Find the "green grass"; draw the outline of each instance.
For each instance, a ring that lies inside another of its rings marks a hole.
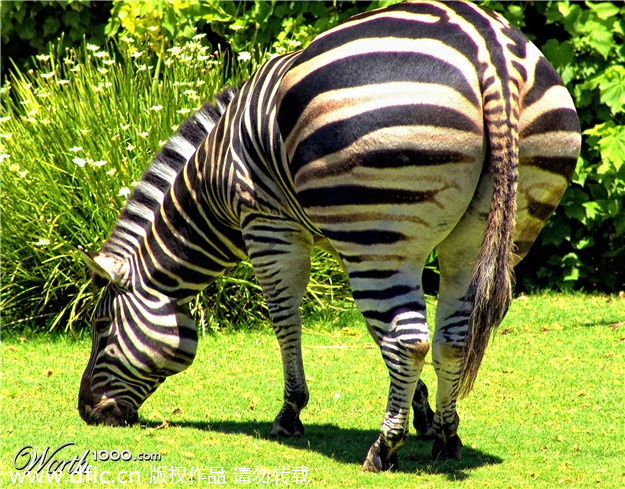
[[[392,474],[364,474],[359,466],[376,435],[386,401],[388,377],[379,353],[355,312],[350,311],[334,321],[311,324],[304,334],[304,358],[312,398],[302,417],[307,433],[300,440],[276,440],[269,437],[270,425],[281,403],[282,377],[278,345],[270,331],[208,335],[201,339],[195,363],[190,369],[167,380],[140,410],[140,425],[130,428],[89,427],[80,420],[76,408],[77,387],[90,351],[89,340],[63,337],[3,338],[2,407],[0,418],[1,484],[7,486],[16,450],[28,444],[40,450],[73,441],[77,446],[65,450],[67,456],[81,455],[87,448],[162,454],[161,462],[97,462],[98,471],[108,470],[113,476],[122,470],[139,470],[143,487],[150,487],[150,466],[223,468],[229,488],[234,486],[234,468],[308,466],[309,487],[418,487],[517,488],[522,487],[625,488],[625,367],[625,299],[614,296],[551,295],[517,298],[488,350],[474,392],[460,403],[460,433],[464,443],[463,461],[434,464],[430,459],[431,444],[410,437],[400,453],[400,472]],[[434,392],[434,374],[429,360],[422,376]]]

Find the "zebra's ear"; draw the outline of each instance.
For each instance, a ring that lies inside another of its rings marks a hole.
[[[87,266],[91,272],[94,282],[98,283],[97,278],[103,279],[107,281],[118,285],[122,285],[127,277],[128,273],[128,266],[127,261],[105,253],[88,253],[81,250],[81,255]]]

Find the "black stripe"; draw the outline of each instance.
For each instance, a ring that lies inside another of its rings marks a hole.
[[[524,165],[533,166],[552,173],[560,174],[566,178],[570,178],[574,171],[577,163],[577,158],[561,156],[535,156],[527,158],[522,158],[519,164]]]
[[[334,186],[329,189],[309,189],[298,192],[298,199],[303,208],[349,205],[365,205],[388,204],[394,205],[401,204],[412,204],[431,201],[437,193],[437,190],[423,191],[414,191],[399,189],[375,188],[358,185],[343,185],[339,186]]]
[[[448,85],[463,95],[476,107],[480,105],[472,88],[468,83],[463,72],[453,65],[432,56],[418,53],[386,53],[367,53],[337,60],[312,72],[289,90],[282,101],[277,122],[284,137],[288,137],[300,115],[313,98],[326,91],[383,83],[400,82],[416,82]],[[419,93],[415,92],[415,102],[420,99]]]
[[[387,230],[372,230],[351,230],[339,231],[325,230],[324,233],[327,238],[338,241],[370,246],[370,245],[385,244],[393,244],[406,239],[407,237],[403,234],[399,232]]]
[[[387,288],[371,290],[354,290],[352,294],[355,300],[387,300],[395,298],[395,297],[407,294],[415,290],[411,287],[403,285],[396,285]]]
[[[529,213],[534,217],[541,220],[546,221],[551,215],[554,211],[556,207],[555,205],[547,203],[542,203],[538,201],[534,200],[529,204],[528,209]]]
[[[520,136],[522,138],[537,134],[541,134],[554,131],[566,131],[579,133],[580,129],[579,119],[575,110],[571,108],[556,108],[548,111],[542,114],[535,120],[521,131]]]
[[[375,320],[389,325],[395,317],[402,313],[409,312],[420,312],[425,310],[425,305],[417,301],[393,307],[391,309],[384,311],[363,311],[364,317],[371,320]]]
[[[385,128],[425,125],[456,129],[482,135],[482,129],[460,111],[441,106],[426,104],[392,106],[364,112],[348,119],[338,121],[325,125],[300,142],[293,156],[290,167],[294,176],[306,164],[319,158],[344,149],[360,138],[371,132]],[[402,150],[396,154],[406,153],[402,157],[410,156],[418,164],[417,158],[426,156],[426,151],[419,154],[411,154],[411,150]],[[372,158],[360,154],[365,162],[374,165],[372,160],[376,155],[372,153]],[[430,154],[435,160],[445,156]]]
[[[387,279],[399,273],[398,270],[365,270],[361,271],[354,271],[349,273],[349,277],[352,279]]]
[[[544,57],[541,57],[536,65],[533,85],[527,92],[524,97],[522,103],[523,107],[527,107],[538,101],[544,94],[547,90],[553,86],[559,86],[563,85],[561,78],[555,70]]]

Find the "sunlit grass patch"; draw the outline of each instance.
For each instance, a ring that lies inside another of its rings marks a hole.
[[[443,463],[430,460],[431,442],[422,442],[410,437],[399,453],[400,471],[393,474],[365,474],[359,467],[380,426],[386,401],[389,378],[378,349],[368,335],[363,321],[355,312],[347,312],[335,328],[316,319],[309,321],[303,339],[304,363],[312,398],[301,416],[307,432],[301,439],[277,440],[270,437],[271,424],[282,402],[282,370],[278,345],[267,324],[263,331],[207,334],[200,341],[197,358],[189,370],[168,379],[140,409],[140,426],[120,428],[86,426],[79,418],[76,407],[79,381],[90,351],[89,338],[75,340],[59,337],[22,337],[11,335],[3,340],[2,409],[0,413],[0,482],[6,486],[16,450],[27,444],[40,449],[74,441],[76,453],[98,449],[161,454],[160,462],[97,462],[98,470],[138,470],[142,477],[140,487],[150,487],[150,467],[223,467],[228,487],[234,487],[235,468],[308,466],[310,487],[487,488],[552,487],[620,489],[625,486],[625,451],[623,447],[625,391],[625,325],[619,325],[625,316],[625,300],[618,297],[550,294],[514,300],[509,314],[488,349],[474,391],[459,403],[460,433],[464,443],[463,460]],[[422,376],[435,398],[435,376],[428,356]]]

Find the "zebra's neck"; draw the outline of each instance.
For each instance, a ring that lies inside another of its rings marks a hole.
[[[184,165],[165,196],[163,201],[154,214],[154,218],[131,261],[135,272],[134,282],[136,287],[154,290],[170,297],[184,300],[192,298],[228,268],[232,267],[245,256],[240,229],[224,224],[205,197],[204,188],[204,172],[203,163],[207,161],[204,147],[200,147],[195,157]]]
[[[177,132],[165,144],[143,176],[129,199],[101,252],[119,261],[129,261],[134,277],[132,281],[150,288],[161,285],[163,293],[173,292],[175,288],[171,278],[180,264],[173,258],[170,264],[169,255],[183,259],[200,260],[196,263],[208,264],[207,270],[212,271],[218,269],[224,258],[216,251],[204,257],[193,255],[195,241],[184,239],[198,230],[192,228],[203,221],[204,231],[199,235],[210,236],[211,214],[202,212],[199,199],[201,192],[189,185],[198,186],[197,170],[201,170],[195,162],[205,163],[205,145],[211,132],[226,111],[232,99],[236,97],[237,91],[229,88],[216,96],[214,105],[206,104],[191,117],[183,122]],[[211,239],[217,249],[222,248],[237,237],[225,238],[226,244],[220,243],[220,237],[229,233],[219,229],[219,221],[213,225],[215,236]],[[162,239],[170,230],[172,223],[177,233]],[[199,147],[202,154],[193,158]],[[185,294],[182,287],[175,295]],[[202,280],[210,282],[211,277],[207,276]],[[209,263],[214,255],[215,263]]]

